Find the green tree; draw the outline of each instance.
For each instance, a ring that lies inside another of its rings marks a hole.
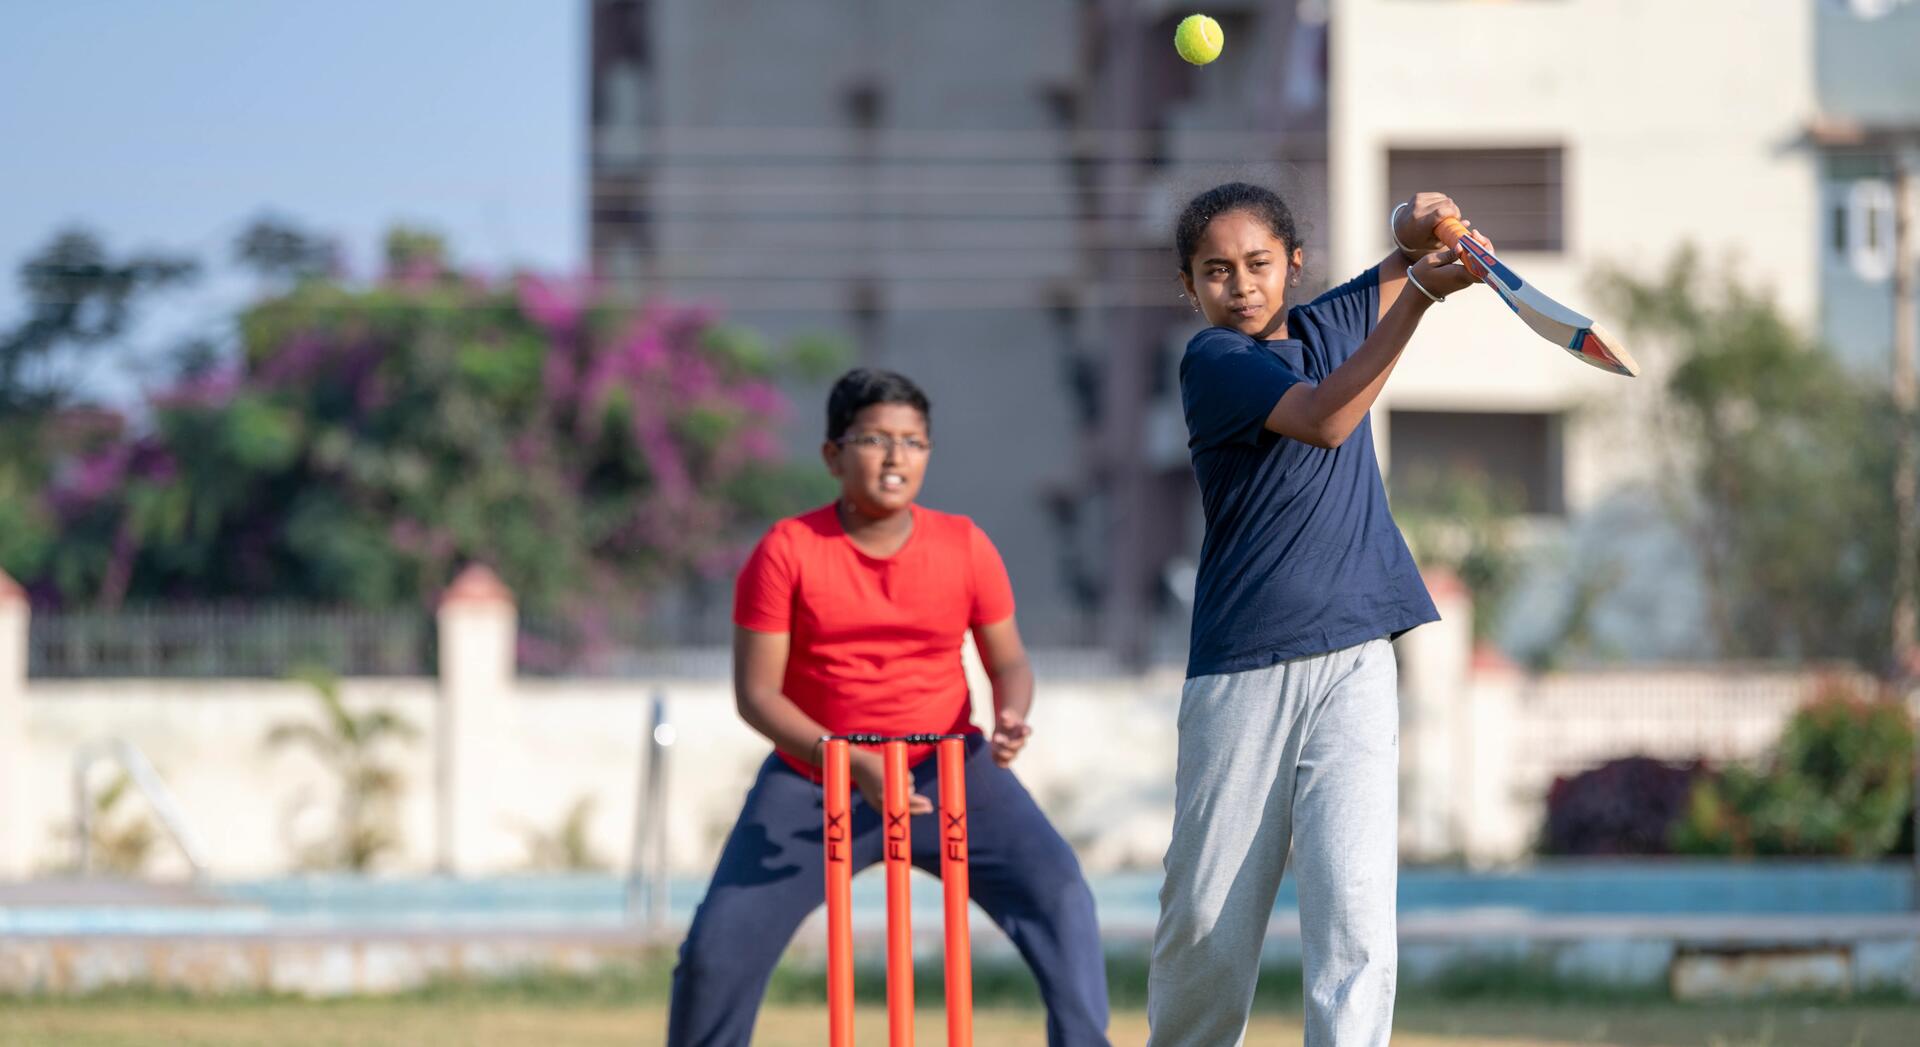
[[[16,328],[0,337],[0,418],[43,415],[70,404],[78,381],[68,356],[82,356],[109,346],[125,334],[139,299],[153,291],[189,282],[199,274],[197,262],[185,257],[155,253],[140,253],[116,259],[93,233],[78,228],[62,231],[21,266],[18,279],[27,305],[27,316]]]
[[[115,413],[85,408],[78,398],[86,364],[118,343],[127,333],[140,302],[157,292],[189,283],[199,272],[196,263],[185,257],[153,252],[116,256],[93,233],[77,228],[61,231],[20,266],[18,277],[26,314],[15,327],[0,333],[0,570],[29,581],[47,573],[62,530],[55,508],[44,496],[59,461],[90,452],[120,437],[125,425]]]
[[[73,601],[113,605],[124,599],[265,598],[386,607],[427,603],[465,561],[491,564],[534,613],[565,613],[573,606],[636,605],[651,588],[724,573],[761,524],[819,494],[787,464],[778,432],[788,408],[776,382],[800,362],[822,363],[817,341],[778,352],[752,333],[718,324],[707,312],[656,303],[627,309],[587,286],[528,277],[489,282],[456,270],[438,237],[402,228],[387,238],[388,271],[368,285],[349,284],[301,265],[320,256],[317,238],[288,228],[255,226],[237,249],[289,274],[239,317],[238,352],[222,366],[203,359],[152,401],[151,426],[72,457],[45,503],[58,520],[58,542],[40,554],[42,579]]]
[[[1704,573],[1711,624],[1720,654],[1734,658],[1846,659],[1878,667],[1886,657],[1895,546],[1890,484],[1897,420],[1885,389],[1847,372],[1834,356],[1786,322],[1768,299],[1728,277],[1708,275],[1692,252],[1681,252],[1663,272],[1642,278],[1619,272],[1604,275],[1600,285],[1632,329],[1670,344],[1677,358],[1666,387],[1668,443],[1679,479],[1674,500]]]
[[[234,261],[258,276],[267,280],[292,283],[310,279],[321,279],[336,275],[339,265],[339,247],[332,239],[314,233],[283,217],[266,213],[252,221],[233,244]]]

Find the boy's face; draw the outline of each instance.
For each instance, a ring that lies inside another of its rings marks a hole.
[[[1182,272],[1183,283],[1209,324],[1234,329],[1257,339],[1273,338],[1285,323],[1286,291],[1303,260],[1299,249],[1290,250],[1266,223],[1249,212],[1237,210],[1220,214],[1208,224],[1189,262],[1192,273]]]
[[[823,444],[822,453],[830,473],[840,481],[843,497],[856,509],[869,516],[887,516],[904,510],[915,500],[923,482],[931,447],[926,417],[916,408],[906,404],[886,403],[863,407],[841,439]]]

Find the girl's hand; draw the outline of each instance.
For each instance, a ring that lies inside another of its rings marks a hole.
[[[1413,250],[1423,252],[1433,251],[1443,245],[1434,232],[1436,225],[1446,217],[1461,218],[1461,212],[1452,199],[1443,193],[1431,192],[1417,192],[1409,199],[1406,207],[1396,208],[1397,220],[1394,231],[1399,243]]]
[[[1413,267],[1413,277],[1431,293],[1438,296],[1445,296],[1473,285],[1479,281],[1458,260],[1453,248],[1442,248],[1424,255]],[[1492,241],[1478,232],[1469,232],[1470,236],[1491,251],[1495,250]],[[1418,294],[1417,290],[1409,289],[1402,293]]]
[[[850,754],[850,775],[859,791],[871,807],[884,815],[884,763],[881,755],[873,750],[854,748]],[[934,808],[931,800],[913,789],[910,775],[906,787],[909,791],[908,813],[915,815],[932,813]]]

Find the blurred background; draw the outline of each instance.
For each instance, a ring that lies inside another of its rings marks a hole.
[[[1449,192],[1520,274],[1628,336],[1645,373],[1628,381],[1575,365],[1477,293],[1432,312],[1371,416],[1394,508],[1446,620],[1401,639],[1404,1026],[1440,1042],[1908,1042],[1920,980],[1914,724],[1920,674],[1920,414],[1915,407],[1920,5],[1906,0],[1219,0],[1225,56],[1193,68],[1170,45],[1185,6],[1147,0],[944,3],[598,0],[299,6],[204,1],[12,5],[0,47],[0,437],[0,1021],[0,1041],[57,1042],[100,1013],[58,1003],[120,992],[170,1015],[172,992],[387,997],[365,1035],[433,1043],[472,979],[607,1018],[572,1035],[657,1038],[671,954],[766,745],[733,714],[728,655],[732,574],[768,524],[833,496],[818,458],[827,386],[850,365],[899,369],[929,391],[939,444],[922,502],[976,519],[1005,555],[1039,678],[1035,741],[1018,770],[1083,858],[1115,957],[1116,1042],[1144,1037],[1137,991],[1171,816],[1174,727],[1202,524],[1178,400],[1177,360],[1198,319],[1179,299],[1170,224],[1190,195],[1231,178],[1277,187],[1300,217],[1312,290],[1345,280],[1388,252],[1387,213],[1417,189]],[[1285,1028],[1298,952],[1290,882],[1281,898],[1261,1007]],[[819,927],[805,928],[775,992],[815,1004]],[[262,1002],[219,1034],[288,1043],[281,1002]],[[1010,1044],[1031,983],[982,921],[982,963],[1009,966]],[[877,947],[879,882],[860,879],[861,933]]]

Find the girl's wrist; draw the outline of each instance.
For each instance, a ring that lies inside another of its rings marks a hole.
[[[1411,296],[1403,294],[1402,297],[1410,297],[1422,308],[1445,301],[1447,295],[1434,292],[1426,284],[1434,279],[1434,275],[1430,271],[1423,280],[1417,270],[1417,266],[1409,265],[1406,270],[1406,278],[1414,292]]]
[[[1410,212],[1411,202],[1403,201],[1395,207],[1389,218],[1388,227],[1393,243],[1404,259],[1410,263],[1418,260],[1424,253],[1407,245],[1400,229],[1400,219],[1403,212]]]
[[[1400,214],[1413,212],[1413,205],[1403,199],[1386,221],[1386,233],[1394,239],[1394,250],[1400,251],[1400,259],[1409,265],[1426,257],[1428,250],[1419,250],[1407,247],[1407,238],[1411,238],[1411,228],[1403,234],[1400,230]]]

